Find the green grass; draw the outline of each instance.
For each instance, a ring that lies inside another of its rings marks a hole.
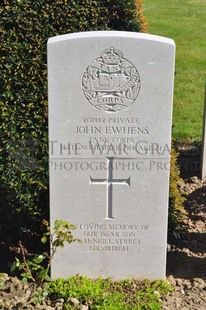
[[[80,309],[82,305],[89,305],[89,309],[94,310],[144,310],[161,310],[162,308],[161,297],[169,292],[173,292],[173,288],[167,283],[169,282],[159,280],[154,282],[129,280],[119,281],[115,282],[109,279],[99,279],[95,281],[89,279],[85,277],[77,276],[66,279],[58,279],[50,283],[47,288],[48,296],[51,300],[55,300],[61,298],[64,300],[63,310]],[[68,301],[72,298],[77,298],[80,304],[76,307]]]
[[[204,92],[206,73],[206,0],[143,0],[144,5],[143,10],[148,23],[148,33],[173,38],[176,44],[176,59],[175,82],[174,100],[173,121],[173,137],[180,140],[190,139],[191,140],[200,140],[202,134],[203,114]]]

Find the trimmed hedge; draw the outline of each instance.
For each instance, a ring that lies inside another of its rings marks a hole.
[[[146,31],[146,23],[142,11],[142,0],[58,0],[54,1],[44,0],[2,0],[0,6],[0,38],[1,42],[0,57],[0,87],[1,91],[0,96],[0,175],[1,179],[0,196],[0,231],[11,234],[12,230],[28,234],[32,234],[39,231],[42,219],[48,219],[49,210],[48,193],[48,146],[47,123],[47,75],[46,44],[49,37],[74,32],[93,30],[105,30]],[[179,194],[177,190],[177,173],[173,158],[171,175],[169,221],[169,232],[174,234],[182,219]]]
[[[140,23],[141,30],[140,31],[144,33],[147,33],[148,31],[147,26],[147,22],[145,17],[143,13],[143,5],[142,0],[136,0],[136,2],[135,0],[138,14],[138,19]]]
[[[181,196],[178,186],[179,180],[180,182],[179,170],[177,162],[178,154],[175,149],[173,144],[172,143],[171,156],[170,181],[169,196],[169,214],[168,229],[168,233],[169,239],[174,238],[179,238],[182,233],[186,231],[186,225],[184,221],[185,215],[186,217],[186,212],[184,208],[183,203],[185,200],[185,198]]]
[[[44,0],[3,0],[0,5],[0,25],[1,49],[0,72],[1,76],[0,83],[1,92],[0,97],[0,175],[1,179],[0,198],[0,231],[9,232],[16,226],[16,231],[20,229],[22,233],[32,234],[39,230],[41,220],[48,217],[48,147],[47,124],[47,65],[46,44],[49,37],[74,32],[93,30],[115,30],[140,31],[140,24],[137,18],[137,12],[135,1],[119,0],[58,0],[54,1]]]

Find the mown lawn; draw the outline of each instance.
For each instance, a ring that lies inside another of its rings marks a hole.
[[[148,24],[148,32],[154,34],[173,38],[176,44],[176,59],[175,82],[174,101],[173,124],[173,138],[184,140],[182,139],[200,140],[202,134],[203,112],[204,95],[206,72],[206,0],[143,0],[143,8]]]

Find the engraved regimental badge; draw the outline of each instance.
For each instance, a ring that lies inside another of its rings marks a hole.
[[[90,104],[99,110],[106,112],[117,112],[122,110],[130,106],[138,96],[140,89],[140,77],[138,72],[134,65],[129,61],[123,57],[123,55],[121,51],[112,47],[109,49],[107,49],[102,52],[99,58],[95,59],[91,65],[87,67],[83,75],[82,82],[82,88],[84,95]]]

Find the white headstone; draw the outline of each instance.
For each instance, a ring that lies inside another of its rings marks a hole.
[[[202,143],[201,166],[201,177],[203,180],[206,179],[206,83],[205,86],[205,94],[204,111],[203,128],[202,139]]]
[[[138,33],[105,31],[106,32],[88,32],[64,35],[50,38],[48,42],[49,115],[50,157],[50,202],[51,224],[57,219],[63,219],[76,225],[75,236],[83,242],[70,244],[59,250],[51,266],[52,277],[66,277],[77,274],[85,275],[94,278],[98,277],[129,278],[147,278],[152,279],[165,277],[168,205],[169,167],[173,88],[175,46],[173,40],[161,37]]]

